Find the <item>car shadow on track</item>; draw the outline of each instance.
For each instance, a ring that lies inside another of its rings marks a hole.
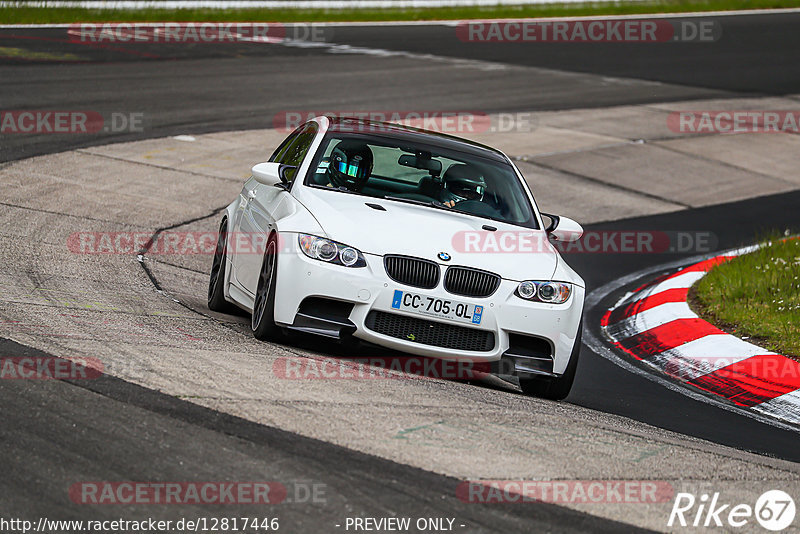
[[[420,378],[457,382],[472,386],[521,394],[513,378],[489,374],[479,363],[465,368],[444,364],[438,359],[410,354],[390,349],[352,338],[339,340],[286,330],[281,338],[272,342],[296,354],[294,372],[301,373],[338,373],[349,374],[338,378],[356,377],[375,378],[385,375],[387,369],[398,378],[406,377],[412,379]],[[250,314],[237,309],[230,315],[216,313],[202,310],[216,319],[224,320],[234,329],[245,335],[250,336]],[[312,360],[316,360],[312,365],[308,364]]]

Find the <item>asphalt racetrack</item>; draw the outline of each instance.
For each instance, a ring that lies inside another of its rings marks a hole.
[[[3,110],[80,110],[142,118],[141,129],[89,134],[7,134],[0,136],[0,201],[3,229],[0,239],[0,350],[3,356],[94,354],[105,362],[136,362],[137,372],[111,373],[93,381],[0,380],[0,435],[5,461],[0,504],[3,517],[77,519],[277,516],[289,532],[345,532],[347,517],[448,517],[461,532],[665,530],[671,500],[654,507],[602,503],[472,504],[457,498],[459,482],[474,479],[577,480],[666,480],[675,488],[709,488],[746,501],[776,487],[800,497],[798,430],[757,419],[629,372],[584,345],[573,392],[562,404],[525,397],[499,380],[471,383],[422,380],[316,384],[267,378],[275,357],[344,357],[350,354],[315,339],[298,339],[283,345],[258,343],[249,336],[247,317],[213,314],[204,305],[209,257],[171,261],[156,259],[78,257],[63,249],[66,235],[87,230],[216,229],[218,211],[237,193],[255,160],[225,159],[246,143],[258,159],[258,136],[239,132],[272,129],[285,111],[390,110],[469,110],[491,115],[533,112],[541,140],[548,128],[579,128],[592,150],[526,150],[527,137],[505,137],[524,173],[541,173],[554,190],[542,194],[591,231],[641,230],[712,233],[716,252],[752,242],[769,230],[800,232],[800,183],[785,170],[796,166],[796,133],[751,145],[765,163],[726,162],[704,152],[728,141],[713,139],[682,146],[633,113],[653,113],[691,101],[693,109],[735,108],[744,101],[760,110],[799,103],[800,12],[706,17],[722,26],[722,37],[711,43],[578,44],[464,43],[451,24],[323,26],[324,41],[311,43],[125,44],[98,46],[70,41],[64,28],[0,28],[0,98]],[[140,505],[99,506],[74,503],[67,491],[76,482],[103,480],[276,480],[290,489],[286,503],[268,507],[231,507]],[[601,314],[631,286],[668,271],[660,266],[697,256],[694,251],[681,254],[570,254],[566,259],[586,280],[588,292],[627,277],[632,280],[585,310],[586,328],[598,334]],[[628,160],[641,182],[620,182],[584,170],[602,167],[596,158],[624,158],[641,139],[651,152]],[[170,136],[195,136],[198,152],[161,161],[158,149],[180,150],[180,141],[152,141]],[[692,162],[738,180],[714,191],[714,177],[679,173]],[[263,137],[264,161],[283,134]],[[305,491],[318,485],[325,495],[311,500]],[[675,176],[656,177],[662,168],[676,170]]]

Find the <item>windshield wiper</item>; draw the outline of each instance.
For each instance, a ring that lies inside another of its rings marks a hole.
[[[334,187],[317,184],[308,184],[308,187],[316,188],[329,191],[336,191],[351,194],[362,196],[370,196],[360,192],[351,190],[343,186],[338,187]]]
[[[392,196],[384,196],[383,199],[387,200],[391,200],[425,206],[441,208],[446,207],[440,202],[435,200],[431,201],[425,201]]]

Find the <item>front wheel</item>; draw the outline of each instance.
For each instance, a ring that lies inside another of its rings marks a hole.
[[[541,378],[519,379],[520,387],[523,392],[527,395],[535,396],[552,400],[562,400],[568,396],[572,387],[574,380],[578,363],[581,345],[582,323],[579,326],[576,338],[567,368],[562,376],[555,378]]]
[[[268,240],[258,281],[251,322],[251,328],[255,337],[260,340],[268,340],[278,338],[281,333],[281,328],[274,323],[274,304],[277,273],[277,236],[273,233]]]

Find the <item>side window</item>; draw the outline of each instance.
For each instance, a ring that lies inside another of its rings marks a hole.
[[[318,130],[318,125],[314,122],[310,122],[302,127],[285,140],[270,160],[272,161],[292,166],[299,167],[306,155],[311,145]],[[297,169],[293,169],[286,172],[286,176],[289,181],[294,180]]]
[[[301,131],[302,127],[297,129],[285,139],[282,142],[272,155],[270,157],[268,161],[271,162],[280,162],[280,158],[286,150],[293,142],[297,137]]]

